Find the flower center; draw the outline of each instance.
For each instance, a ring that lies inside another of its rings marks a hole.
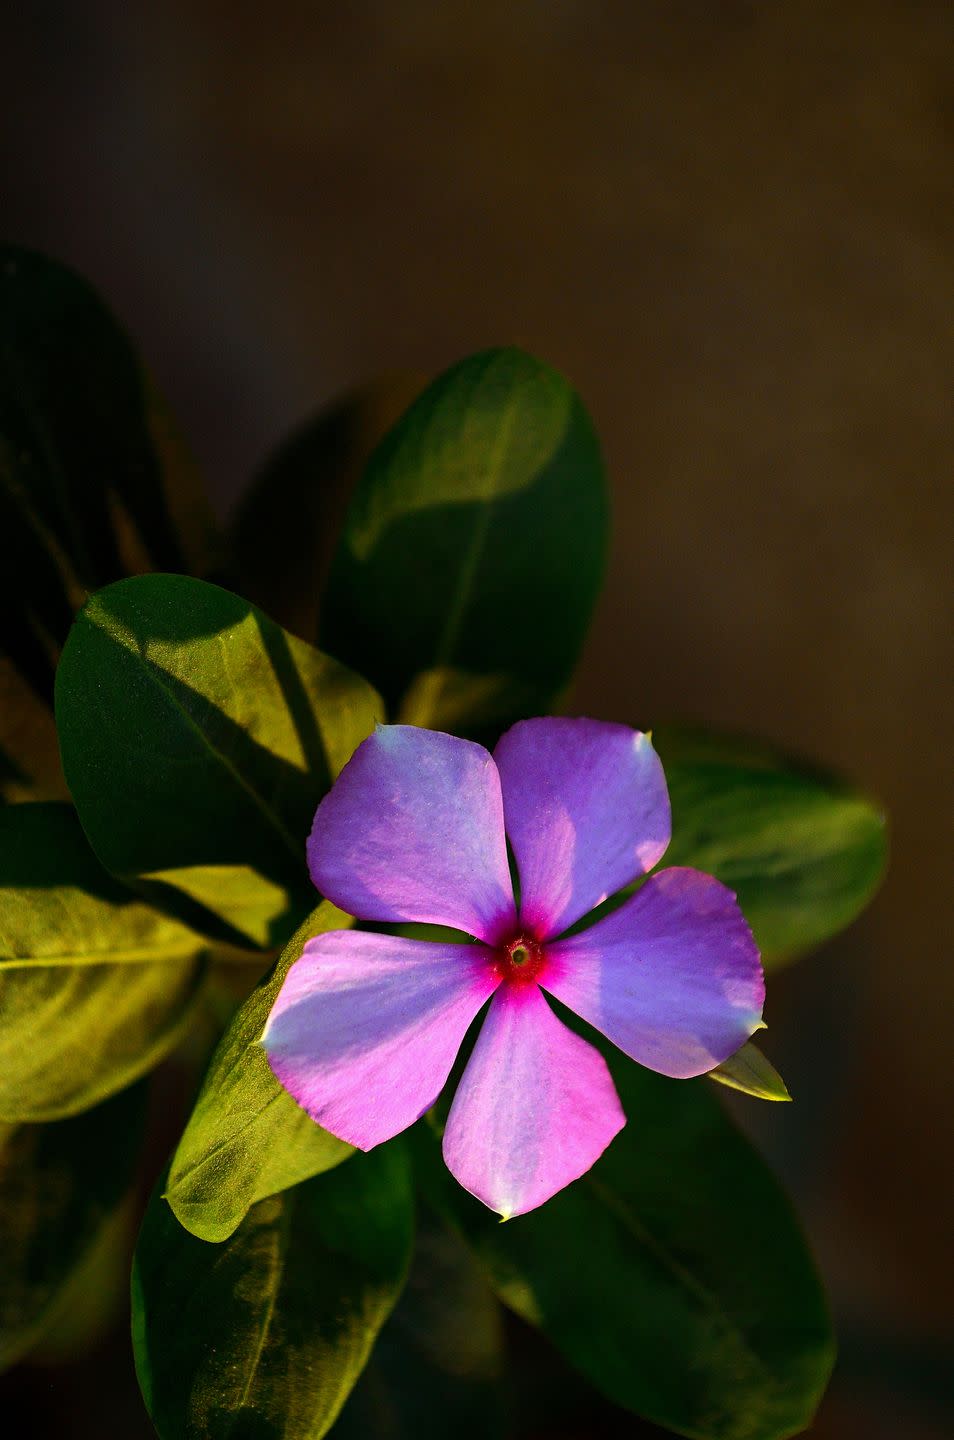
[[[521,934],[499,946],[494,953],[493,966],[502,981],[520,985],[534,983],[538,978],[545,965],[545,953],[542,945],[536,940]]]

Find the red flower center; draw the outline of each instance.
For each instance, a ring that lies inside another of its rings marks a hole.
[[[540,942],[522,933],[512,939],[499,945],[495,950],[492,965],[502,981],[518,985],[524,985],[537,982],[546,962],[544,947]]]

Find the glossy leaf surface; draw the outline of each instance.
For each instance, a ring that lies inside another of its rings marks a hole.
[[[424,1178],[475,1248],[501,1298],[551,1340],[573,1365],[614,1402],[682,1434],[704,1440],[777,1440],[807,1426],[831,1369],[833,1345],[824,1298],[807,1248],[782,1190],[747,1141],[736,1130],[704,1081],[672,1081],[624,1061],[613,1070],[629,1123],[591,1171],[538,1210],[502,1225],[450,1181],[440,1164],[436,1142],[423,1126],[413,1133],[418,1152],[425,1151]]]
[[[49,1124],[4,1127],[0,1133],[0,1247],[4,1259],[0,1269],[0,1369],[11,1364],[43,1335],[46,1325],[62,1317],[61,1301],[72,1283],[103,1242],[130,1185],[142,1137],[145,1096],[138,1086],[79,1116]]]
[[[158,913],[105,873],[92,852],[71,806],[54,802],[0,806],[0,1118],[10,1121],[47,1121],[75,1113],[124,1088],[149,1069],[173,1047],[191,1021],[202,983],[204,940],[176,921]]]
[[[361,678],[287,633],[246,601],[218,587],[183,576],[151,575],[124,580],[92,596],[78,617],[67,642],[57,675],[57,720],[66,774],[83,826],[101,861],[114,875],[164,896],[172,889],[263,947],[283,943],[310,909],[315,895],[305,865],[304,846],[318,802],[355,748],[382,715],[379,699]]]
[[[275,1079],[260,1041],[270,1011],[289,968],[299,956],[307,939],[326,930],[347,928],[352,920],[325,901],[299,929],[272,970],[240,1008],[215,1051],[194,1109],[171,1162],[164,1195],[181,1224],[204,1241],[222,1241],[234,1232],[254,1203],[333,1167],[352,1153],[351,1147],[317,1126]]]
[[[841,782],[764,748],[749,749],[740,741],[714,739],[699,742],[663,729],[653,737],[664,764],[673,812],[672,841],[662,865],[691,865],[716,876],[735,892],[767,963],[775,965],[825,940],[849,924],[869,902],[883,874],[887,853],[885,818],[878,805]]]
[[[404,1281],[412,1237],[412,1195],[405,1151],[400,1141],[352,1158],[339,1168],[256,1204],[230,1239],[214,1246],[185,1232],[157,1192],[152,1199],[139,1239],[133,1273],[133,1333],[137,1372],[146,1405],[162,1440],[219,1440],[240,1435],[246,1440],[320,1440],[330,1427],[365,1364],[377,1334],[394,1305]]]
[[[392,711],[411,724],[471,732],[496,729],[522,715],[544,712],[571,675],[601,580],[607,533],[607,497],[598,443],[581,401],[563,377],[518,349],[503,349],[472,356],[430,385],[375,451],[352,499],[321,613],[321,643],[376,683]]]

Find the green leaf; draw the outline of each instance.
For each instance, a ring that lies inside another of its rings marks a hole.
[[[782,1078],[768,1060],[754,1044],[747,1042],[731,1057],[708,1073],[708,1078],[753,1097],[769,1101],[788,1101],[792,1099]]]
[[[887,852],[884,815],[876,804],[837,780],[766,749],[731,740],[683,736],[678,732],[656,732],[653,737],[665,768],[673,810],[673,840],[664,860],[665,865],[691,865],[716,876],[735,892],[767,963],[776,965],[825,940],[849,924],[869,902],[883,875]]]
[[[76,1113],[123,1089],[153,1066],[176,1044],[192,1020],[204,975],[203,940],[180,923],[156,912],[107,875],[90,849],[71,806],[53,802],[0,806],[0,1118],[9,1121],[48,1121]]]
[[[148,575],[119,582],[91,597],[73,625],[57,673],[56,711],[65,771],[81,820],[96,853],[110,872],[156,897],[178,892],[255,944],[268,947],[283,943],[312,907],[314,896],[305,864],[305,843],[319,799],[382,713],[379,698],[361,678],[290,635],[246,601],[218,587],[182,576]]]
[[[72,618],[86,591],[142,569],[202,569],[208,561],[210,521],[194,472],[129,341],[94,291],[74,273],[43,256],[0,245],[0,688],[5,701],[0,729],[0,787],[9,798],[52,796],[62,792],[55,751],[44,743],[49,721],[36,725],[36,714],[52,707],[54,664]]]
[[[459,1236],[426,1211],[419,1219],[412,1262],[406,1286],[375,1347],[373,1355],[336,1424],[334,1440],[366,1440],[369,1436],[400,1440],[442,1440],[488,1440],[504,1432],[502,1380],[504,1365],[503,1313],[475,1257]]]
[[[102,1228],[94,1243],[57,1295],[55,1302],[45,1316],[41,1332],[24,1357],[31,1365],[54,1366],[71,1363],[97,1349],[121,1323],[128,1308],[130,1254],[135,1231],[137,1197],[133,1186]]]
[[[223,1241],[234,1232],[254,1203],[337,1165],[353,1152],[350,1146],[318,1127],[276,1080],[260,1042],[266,1021],[289,968],[298,958],[306,940],[327,930],[348,928],[354,921],[325,901],[299,929],[272,970],[241,1007],[215,1051],[199,1095],[168,1171],[165,1197],[182,1226],[198,1237],[211,1242]]]
[[[423,377],[390,376],[365,385],[325,409],[289,437],[254,478],[237,506],[231,532],[231,545],[236,571],[242,578],[243,593],[291,632],[309,640],[318,634],[319,597],[327,580],[336,542],[343,525],[348,502],[371,453],[423,388]]]
[[[240,1435],[246,1440],[319,1440],[331,1426],[367,1360],[376,1337],[402,1289],[412,1239],[413,1205],[406,1154],[400,1142],[392,1142],[295,1188],[259,1202],[229,1239],[215,1246],[185,1232],[156,1191],[143,1224],[133,1268],[133,1336],[137,1374],[151,1418],[163,1440],[219,1440]]]
[[[545,711],[570,678],[599,588],[607,540],[607,497],[598,441],[579,398],[563,377],[518,349],[483,352],[452,368],[428,388],[376,450],[353,497],[321,611],[321,644],[369,676],[405,722],[487,734],[523,715]]]
[[[421,1125],[413,1132],[429,1194],[453,1216],[480,1256],[500,1297],[528,1322],[539,1327],[571,1363],[615,1403],[696,1440],[779,1440],[807,1426],[830,1373],[834,1349],[824,1297],[811,1259],[783,1191],[746,1140],[739,1134],[703,1081],[672,1081],[624,1061],[614,1067],[614,1078],[630,1122],[591,1171],[538,1210],[503,1224],[452,1182],[440,1162],[433,1134]]]
[[[8,1127],[0,1134],[0,1226],[3,1260],[0,1270],[0,1369],[12,1364],[42,1337],[48,1325],[62,1321],[62,1302],[73,1282],[101,1248],[131,1183],[142,1137],[146,1101],[142,1087],[136,1087],[77,1117],[49,1124]]]

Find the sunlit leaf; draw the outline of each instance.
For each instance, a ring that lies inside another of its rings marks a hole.
[[[153,895],[168,897],[170,890],[196,903],[257,945],[283,944],[315,903],[303,852],[317,804],[355,748],[383,715],[379,698],[361,678],[283,630],[246,601],[218,587],[182,576],[148,575],[116,583],[90,598],[72,628],[57,674],[56,711],[65,771],[84,828],[101,861],[113,874]]]
[[[762,1052],[752,1042],[747,1042],[732,1056],[708,1073],[708,1078],[753,1097],[769,1101],[788,1101],[792,1098],[782,1078]]]
[[[607,497],[598,443],[581,401],[563,377],[518,349],[503,349],[478,354],[454,367],[429,386],[379,446],[355,490],[321,610],[321,642],[326,648],[369,676],[401,719],[421,725],[489,733],[523,714],[544,712],[568,680],[582,643],[600,583],[607,538]]]
[[[748,1142],[739,1134],[704,1081],[672,1081],[624,1061],[614,1064],[614,1075],[629,1122],[591,1171],[536,1211],[502,1224],[449,1179],[429,1128],[418,1126],[413,1134],[426,1188],[469,1238],[501,1298],[526,1320],[540,1328],[574,1366],[615,1403],[696,1440],[779,1440],[807,1426],[832,1368],[833,1344],[824,1298],[810,1255],[782,1190]]]
[[[175,1045],[192,1020],[203,977],[203,940],[178,922],[160,914],[107,875],[89,847],[71,806],[55,802],[0,806],[0,1118],[14,1122],[58,1119],[93,1105],[145,1073]]]
[[[139,1239],[133,1273],[133,1334],[137,1373],[149,1413],[162,1440],[220,1440],[240,1435],[246,1440],[318,1440],[328,1431],[366,1362],[375,1339],[403,1286],[411,1246],[413,1205],[405,1151],[399,1141],[350,1159],[346,1164],[255,1205],[231,1237],[218,1245],[199,1240],[181,1227],[158,1192],[153,1197]]]
[[[290,966],[298,958],[307,939],[326,930],[347,928],[353,920],[325,902],[309,917],[290,942],[277,963],[236,1014],[214,1054],[194,1108],[171,1163],[164,1195],[181,1224],[204,1241],[222,1241],[232,1234],[254,1203],[334,1166],[351,1154],[351,1147],[321,1129],[278,1083],[259,1042],[271,1009]]]
[[[63,1303],[75,1278],[85,1268],[111,1228],[131,1182],[142,1138],[145,1096],[138,1086],[79,1116],[49,1124],[5,1127],[0,1135],[0,1303],[0,1369],[9,1366],[39,1341],[48,1325],[63,1323]]]
[[[673,811],[673,839],[663,864],[690,865],[717,876],[736,893],[767,962],[774,965],[827,939],[850,923],[869,902],[883,874],[887,852],[884,814],[876,804],[843,783],[760,747],[718,738],[684,737],[677,732],[659,731],[653,737],[665,767]]]

